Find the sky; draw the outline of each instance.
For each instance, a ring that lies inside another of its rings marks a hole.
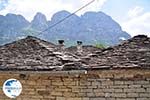
[[[93,3],[84,9],[77,13],[79,16],[83,14],[87,11],[97,11],[95,12],[101,11],[112,17],[115,21],[119,23],[124,31],[128,32],[131,36],[134,36],[140,34],[144,34],[150,36],[150,0],[95,0]],[[47,19],[50,20],[53,14],[57,12],[62,10],[66,10],[70,12],[74,12],[75,11],[92,0],[0,0],[0,15],[5,15],[8,13],[20,14],[24,16],[27,20],[31,21],[36,13],[39,12],[40,12],[46,15]]]

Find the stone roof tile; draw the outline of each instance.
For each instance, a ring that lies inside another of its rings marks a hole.
[[[42,40],[31,36],[28,36],[27,38],[17,41],[14,42],[0,47],[0,70],[53,70],[62,69],[62,66],[67,63],[70,62],[75,62],[79,61],[79,58],[76,57],[71,54],[65,53],[60,53],[62,52],[56,53],[55,49],[57,49],[57,45]]]
[[[98,54],[100,56],[96,57],[91,57],[89,61],[89,67],[91,63],[93,63],[98,64],[95,66],[99,65],[99,68],[104,65],[111,66],[111,68],[129,68],[135,67],[146,68],[150,68],[150,38],[144,35],[139,35],[130,39],[123,42],[123,43],[116,46],[107,48],[103,50],[102,51],[102,52]]]
[[[150,68],[150,38],[144,35],[139,35],[125,41],[118,45],[113,47],[109,47],[105,49],[99,49],[92,46],[83,46],[83,48],[82,55],[78,55],[77,52],[77,48],[75,47],[66,48],[62,53],[59,49],[57,52],[58,46],[52,43],[47,42],[34,37],[30,36],[24,39],[20,40],[14,42],[0,47],[0,70],[36,70],[40,71],[63,70],[80,70],[84,69],[91,70],[103,69],[124,68]]]

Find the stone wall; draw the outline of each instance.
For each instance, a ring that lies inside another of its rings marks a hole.
[[[14,78],[18,79],[22,83],[23,89],[21,95],[17,98],[14,100],[150,100],[150,70],[146,69],[115,69],[113,70],[108,70],[88,71],[89,72],[83,71],[74,71],[66,72],[68,71],[60,72],[0,72],[0,87],[1,85],[0,94],[0,100],[12,100],[5,96],[2,90],[2,86],[5,80],[9,79],[10,78]]]

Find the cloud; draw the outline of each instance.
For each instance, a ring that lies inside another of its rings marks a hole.
[[[1,0],[0,3],[0,10],[4,9],[7,5],[8,1],[6,0]]]
[[[143,9],[144,8],[138,7],[139,8],[135,7],[134,9],[129,11],[128,13],[129,15],[128,14],[129,19],[122,23],[122,26],[123,30],[127,31],[129,33],[133,36],[140,34],[144,34],[150,36],[150,19],[149,21],[150,17],[150,12],[144,12]],[[132,12],[133,10],[133,14]]]
[[[144,8],[137,6],[135,7],[134,8],[129,10],[128,15],[128,16],[132,18],[133,17],[139,16],[142,12],[143,12]]]
[[[8,3],[7,7],[4,9],[0,11],[0,14],[5,15],[8,13],[20,14],[24,16],[27,19],[31,21],[32,20],[34,15],[38,12],[41,12],[46,15],[48,19],[51,19],[51,16],[58,11],[65,10],[70,11],[68,12],[73,12],[84,5],[91,1],[92,0],[66,0],[68,1],[60,0],[9,0]],[[82,14],[86,11],[99,11],[103,5],[106,1],[107,0],[98,0],[100,1],[95,0],[95,2],[91,4],[91,5],[84,9],[80,12],[77,14],[80,15]]]

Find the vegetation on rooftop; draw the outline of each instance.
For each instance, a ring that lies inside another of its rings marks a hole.
[[[102,48],[101,49],[108,47],[104,44],[102,43],[97,43],[94,45],[98,48]]]

